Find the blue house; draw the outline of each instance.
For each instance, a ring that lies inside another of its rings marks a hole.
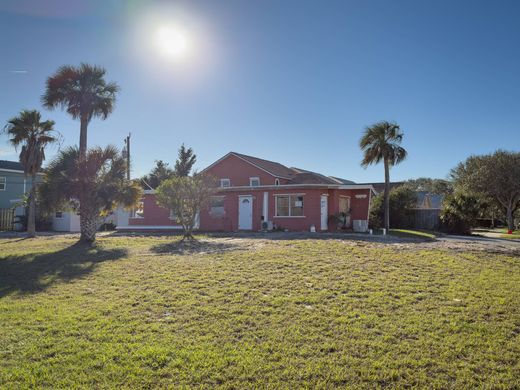
[[[32,179],[29,177],[25,177],[22,165],[20,162],[0,160],[0,209],[9,209],[17,206],[22,201],[24,194],[28,193],[32,186]],[[42,174],[38,174],[40,179]]]

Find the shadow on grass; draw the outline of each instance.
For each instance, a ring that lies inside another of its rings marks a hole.
[[[195,239],[193,240],[180,240],[157,245],[150,248],[151,251],[158,254],[173,254],[186,255],[193,254],[216,253],[234,250],[243,249],[241,246],[231,243],[200,240]]]
[[[99,263],[118,259],[127,255],[127,249],[104,249],[87,245],[81,243],[77,243],[59,251],[39,255],[32,254],[16,256],[7,256],[0,260],[0,298],[13,293],[23,294],[43,291],[57,281],[70,281],[91,273]]]

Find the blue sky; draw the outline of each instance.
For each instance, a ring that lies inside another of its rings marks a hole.
[[[397,121],[406,135],[403,144],[410,158],[392,170],[392,181],[420,177],[445,177],[451,168],[471,154],[487,153],[499,148],[519,150],[520,141],[520,25],[517,20],[520,10],[519,1],[416,1],[361,1],[243,0],[193,1],[5,0],[0,1],[0,120],[1,124],[24,108],[38,108],[46,118],[56,120],[56,127],[63,135],[66,145],[79,142],[79,124],[60,111],[43,111],[40,100],[46,78],[62,64],[93,63],[107,68],[107,78],[122,86],[115,112],[105,121],[93,120],[89,127],[89,145],[122,144],[127,132],[133,132],[133,176],[145,174],[159,158],[173,164],[181,142],[196,149],[199,170],[231,150],[361,182],[383,180],[383,166],[361,169],[358,142],[363,128],[381,119]],[[189,36],[190,56],[176,61],[165,59],[153,44],[155,28],[162,25],[175,25]],[[0,159],[17,159],[4,136],[0,141]]]

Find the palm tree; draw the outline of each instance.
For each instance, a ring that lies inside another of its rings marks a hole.
[[[142,197],[142,190],[138,183],[128,180],[126,176],[126,160],[116,148],[112,146],[104,148],[97,147],[88,150],[84,160],[80,160],[80,153],[78,147],[71,147],[61,152],[47,167],[44,181],[40,187],[40,196],[42,200],[42,206],[49,211],[67,207],[75,208],[79,199],[81,212],[81,236],[80,241],[91,243],[95,241],[98,220],[100,216],[106,215],[120,205],[129,208],[136,206]]]
[[[54,109],[57,107],[64,109],[75,119],[80,119],[80,133],[79,152],[81,157],[84,158],[87,150],[87,131],[88,125],[92,118],[98,117],[104,120],[111,114],[114,108],[115,104],[116,95],[119,91],[119,86],[113,82],[106,82],[104,78],[106,71],[104,68],[83,63],[78,67],[68,65],[60,67],[56,73],[48,78],[46,82],[46,91],[42,97],[43,105],[49,109]]]
[[[97,117],[105,120],[114,109],[116,96],[120,87],[114,82],[106,82],[104,78],[106,71],[100,67],[82,63],[79,67],[69,66],[63,66],[53,75],[46,80],[46,90],[42,98],[44,106],[49,109],[60,107],[64,109],[75,119],[80,119],[79,162],[85,162],[87,157],[87,128],[92,118]],[[88,183],[83,182],[83,189],[78,196],[82,239],[88,240],[90,239],[82,234],[90,229],[88,228],[90,211],[86,209],[86,205],[91,201],[88,197]],[[88,172],[77,176],[81,183]],[[85,164],[80,164],[81,168],[87,170]]]
[[[364,133],[360,141],[360,147],[364,153],[364,157],[361,164],[365,168],[369,165],[378,163],[384,161],[385,176],[384,209],[384,225],[387,232],[389,228],[389,191],[390,177],[389,173],[390,167],[398,164],[404,160],[407,156],[407,151],[400,145],[403,135],[398,124],[382,121],[365,128]]]
[[[11,118],[5,128],[11,143],[16,148],[21,147],[19,158],[24,170],[24,174],[31,177],[31,187],[29,199],[29,207],[27,223],[27,232],[29,237],[36,237],[35,220],[36,181],[37,173],[42,169],[42,164],[45,159],[45,150],[46,146],[57,141],[57,137],[53,135],[55,122],[51,120],[41,122],[41,114],[36,110],[24,110],[16,117]]]

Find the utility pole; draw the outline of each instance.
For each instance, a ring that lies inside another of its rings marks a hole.
[[[125,156],[127,160],[127,179],[130,180],[130,145],[131,133],[129,133],[127,137],[126,137],[124,141],[125,143]]]

